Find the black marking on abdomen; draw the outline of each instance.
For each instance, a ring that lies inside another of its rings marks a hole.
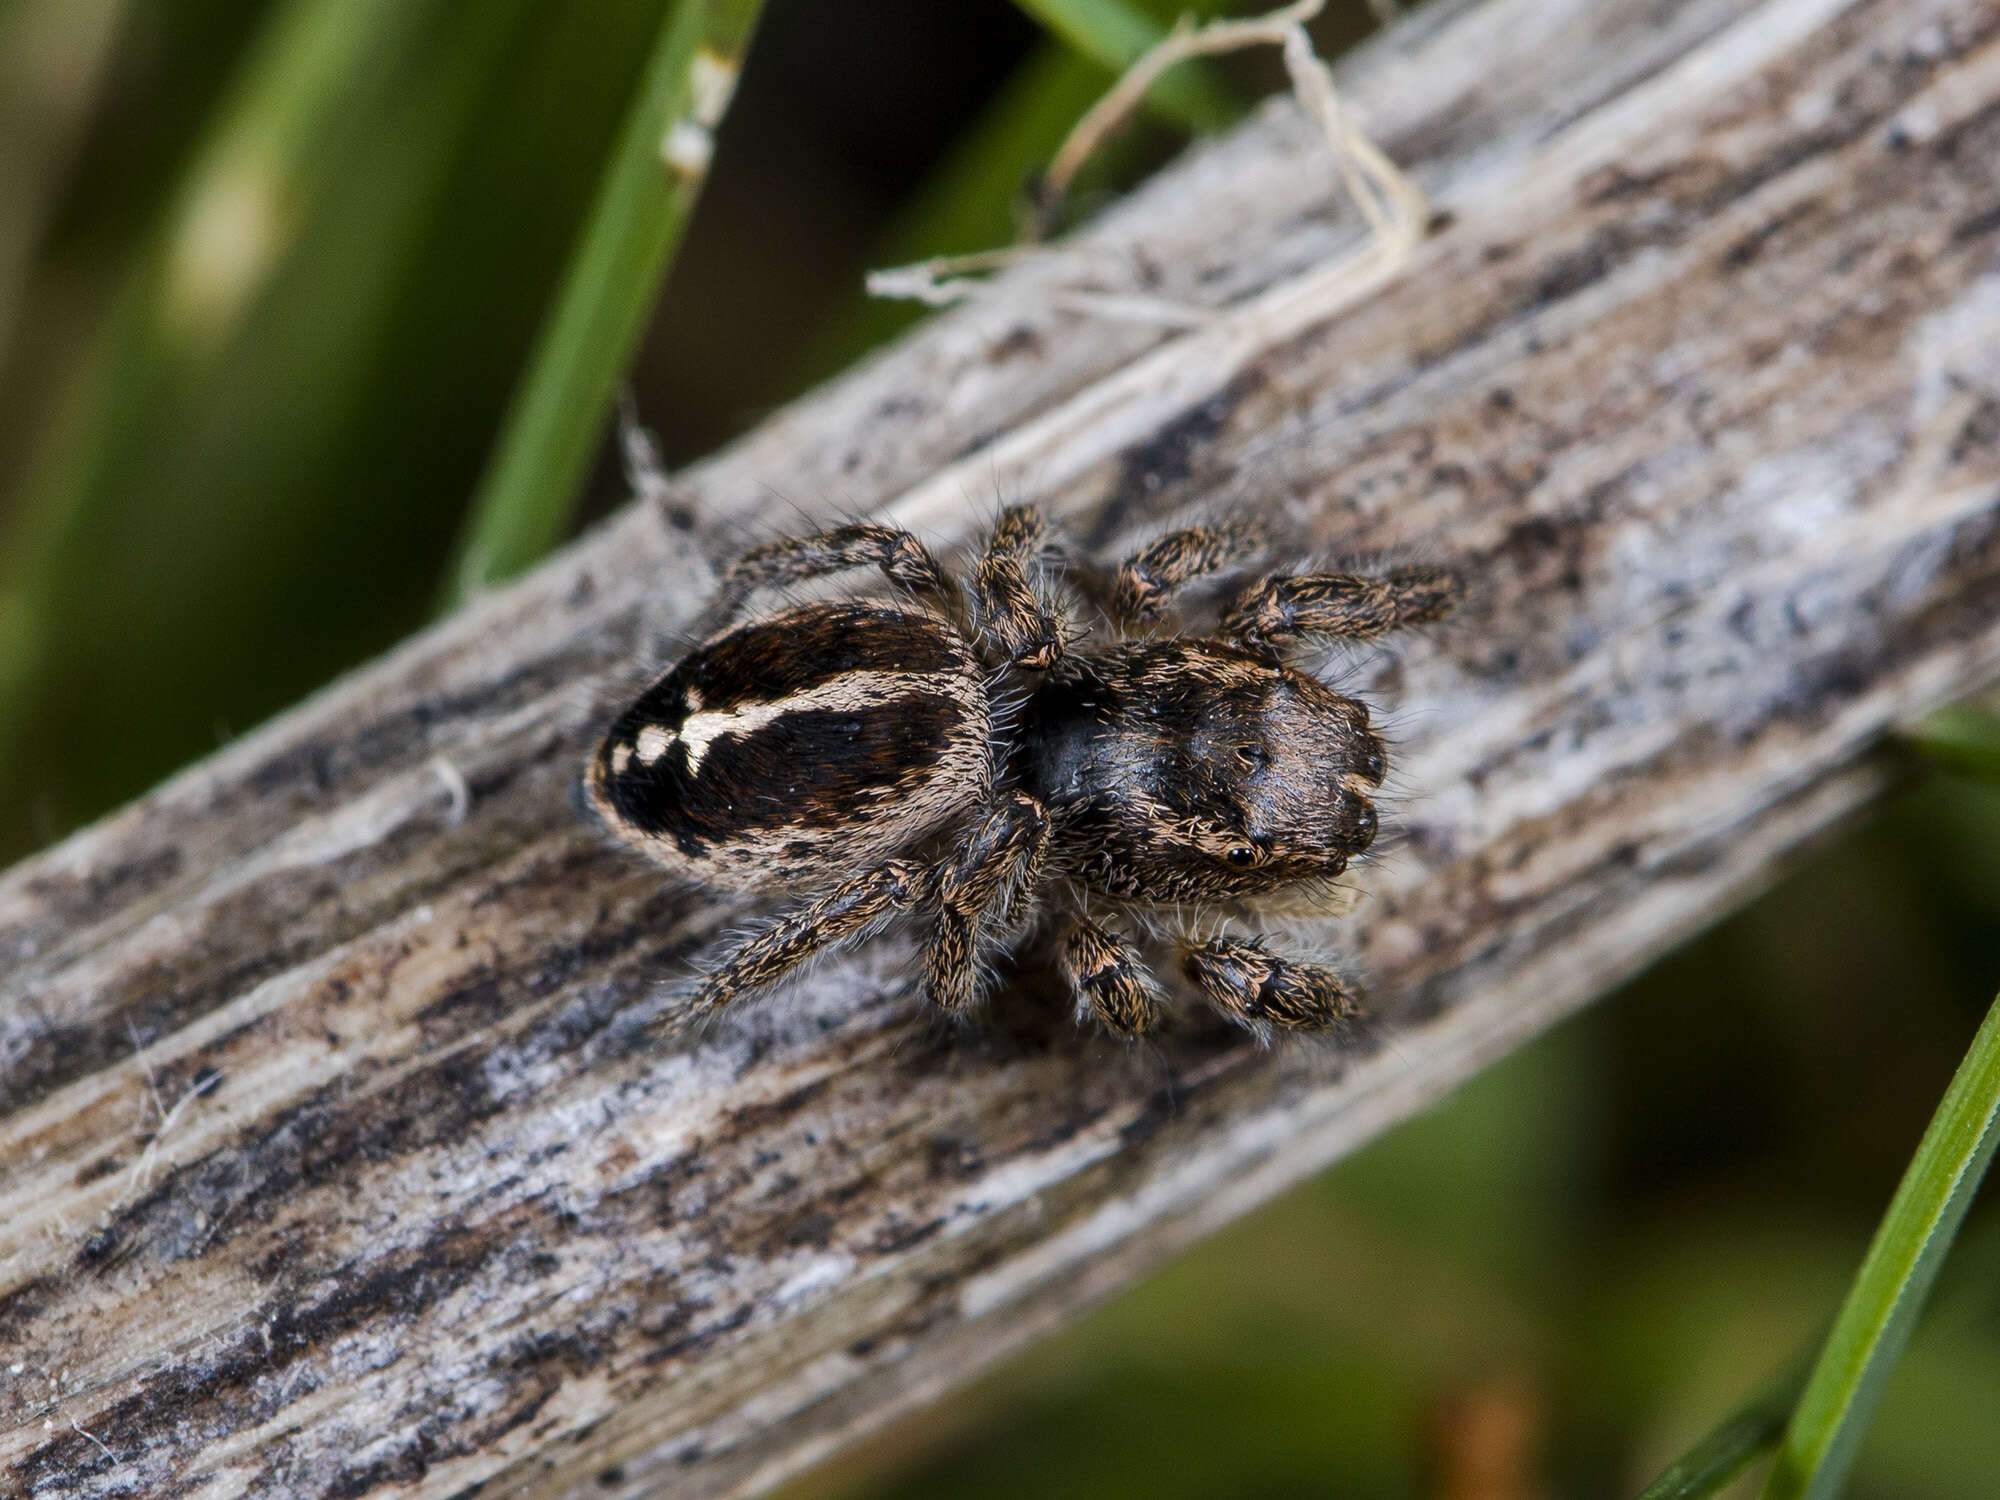
[[[719,846],[753,844],[790,832],[781,847],[795,860],[817,852],[832,833],[855,831],[886,820],[906,820],[939,793],[927,784],[943,773],[949,781],[983,753],[986,731],[983,688],[969,652],[939,619],[878,605],[831,603],[807,606],[736,629],[698,649],[629,708],[600,748],[593,776],[601,806],[627,832],[669,843],[683,856],[697,859]],[[956,770],[939,772],[948,758]]]
[[[701,709],[726,711],[743,703],[781,701],[855,672],[937,673],[965,671],[967,656],[944,623],[924,615],[865,603],[835,602],[805,606],[737,628],[699,648],[633,707],[642,713],[656,693],[677,699],[659,708],[685,707],[687,690],[693,688]]]
[[[826,829],[851,825],[865,818],[875,805],[904,797],[925,779],[967,727],[961,705],[943,694],[925,693],[900,696],[858,711],[807,711],[792,713],[743,738],[726,737],[715,742],[689,788],[680,814],[686,834],[713,843],[743,831],[759,832],[781,828]]]
[[[945,694],[912,691],[854,710],[791,711],[746,734],[719,734],[691,771],[686,747],[678,743],[653,766],[630,765],[623,774],[606,777],[605,789],[620,818],[643,834],[671,839],[684,854],[695,857],[716,844],[778,830],[825,831],[867,821],[871,813],[910,794],[969,730],[963,705]]]

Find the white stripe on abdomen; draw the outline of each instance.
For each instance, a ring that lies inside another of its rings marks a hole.
[[[931,674],[859,671],[847,673],[783,699],[750,702],[725,710],[707,710],[691,713],[676,731],[654,723],[641,730],[633,746],[637,761],[650,766],[662,758],[677,742],[687,747],[689,775],[696,774],[712,742],[726,735],[749,735],[789,713],[854,711],[882,706],[905,693],[936,692],[938,685]]]

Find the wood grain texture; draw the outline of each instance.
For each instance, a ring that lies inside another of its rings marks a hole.
[[[1312,270],[1354,235],[1308,131],[1282,106],[1175,167],[1090,231],[1115,256],[1032,269],[792,410],[536,571],[0,882],[0,1495],[704,1496],[753,1492],[970,1374],[1425,1103],[1716,915],[1884,784],[1884,727],[2000,672],[2000,8],[1970,0],[1495,0],[1430,6],[1344,69],[1359,115],[1435,195],[1444,220],[1404,275],[1356,307],[1323,298]],[[773,489],[807,515],[881,511],[960,542],[1006,498],[1039,497],[1090,545],[1112,550],[1196,510],[1256,512],[1310,550],[1452,561],[1474,585],[1455,625],[1350,664],[1348,678],[1393,712],[1399,833],[1338,936],[1385,1013],[1394,1045],[1361,1055],[1256,1048],[1200,1025],[1136,1052],[1078,1032],[1032,987],[1006,998],[976,1038],[941,1036],[917,1014],[908,935],[892,935],[692,1042],[649,1038],[661,982],[754,905],[671,884],[605,846],[572,810],[574,776],[610,709],[702,605],[717,558],[801,516],[770,506]],[[1110,264],[1226,313],[1185,335],[1094,322],[1049,307],[1048,277],[1111,279]]]

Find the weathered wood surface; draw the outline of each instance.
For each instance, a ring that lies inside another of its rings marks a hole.
[[[2000,8],[1967,0],[1497,0],[1426,10],[1347,66],[1357,111],[1449,216],[1404,275],[1360,306],[1328,314],[1293,282],[1351,235],[1309,133],[1283,108],[1178,166],[1092,231],[1097,243],[1142,247],[1165,291],[1235,309],[1215,326],[1177,336],[1050,311],[1038,268],[788,413],[535,573],[0,881],[0,1494],[703,1496],[755,1490],[967,1375],[1397,1119],[1604,988],[1766,877],[1776,859],[1875,793],[1887,773],[1868,751],[1887,725],[2000,672]],[[976,1039],[942,1037],[916,1014],[903,938],[889,937],[690,1044],[648,1038],[661,980],[748,908],[668,884],[605,847],[572,815],[568,785],[637,651],[699,608],[710,559],[772,523],[771,489],[808,511],[890,509],[955,540],[991,511],[995,491],[1042,496],[1093,544],[1110,548],[1201,503],[1256,509],[1324,549],[1399,549],[1459,563],[1475,586],[1457,626],[1357,664],[1353,677],[1397,711],[1402,834],[1341,936],[1384,1007],[1395,1044],[1365,1056],[1256,1049],[1200,1026],[1138,1051],[1076,1033],[1045,995],[1011,996]]]

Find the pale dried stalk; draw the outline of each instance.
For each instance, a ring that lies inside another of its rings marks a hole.
[[[1264,45],[1280,46],[1296,99],[1321,130],[1337,164],[1345,190],[1369,226],[1371,240],[1336,263],[1316,270],[1310,279],[1323,288],[1350,282],[1357,297],[1402,266],[1423,234],[1429,207],[1417,187],[1345,113],[1329,68],[1315,50],[1304,26],[1324,8],[1325,0],[1300,0],[1262,17],[1219,21],[1194,29],[1184,19],[1168,37],[1144,54],[1078,122],[1055,156],[1042,184],[1049,203],[1060,202],[1086,161],[1140,108],[1147,93],[1165,70],[1191,58]],[[984,274],[1021,264],[1037,252],[1033,237],[1027,244],[940,258],[869,273],[866,284],[871,295],[919,301],[937,308],[965,300],[990,284]],[[1132,292],[1114,293],[1063,286],[1058,282],[1047,291],[1052,305],[1102,319],[1177,329],[1198,327],[1215,317],[1213,309]]]

